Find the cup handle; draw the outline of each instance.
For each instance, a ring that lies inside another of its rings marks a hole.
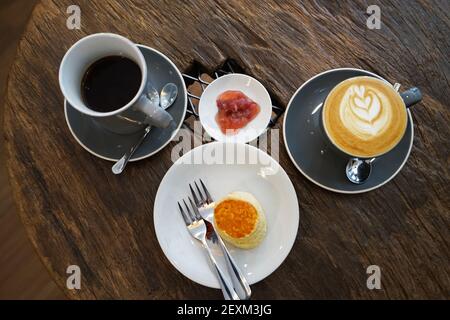
[[[409,108],[421,101],[423,97],[421,92],[417,87],[413,87],[402,93],[400,95],[404,101],[405,104],[407,108]]]
[[[145,123],[154,126],[161,128],[166,128],[170,125],[173,120],[172,116],[166,111],[158,105],[154,103],[144,95],[142,95],[135,104],[134,108],[139,111],[143,112],[146,116]]]

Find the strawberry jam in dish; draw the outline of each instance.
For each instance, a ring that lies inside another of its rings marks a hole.
[[[260,106],[240,91],[229,90],[224,92],[218,96],[217,101],[218,112],[216,116],[216,120],[221,130],[225,134],[236,134],[239,130],[243,128],[259,114],[260,110]]]

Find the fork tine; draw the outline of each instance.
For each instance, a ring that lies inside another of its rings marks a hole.
[[[186,209],[191,221],[191,223],[195,221],[196,221],[196,219],[191,210],[190,210],[188,205],[184,199],[183,200],[184,204],[186,208]]]
[[[184,211],[181,205],[180,206],[180,202],[177,202],[178,204],[179,209],[182,216],[186,224],[186,225],[190,225],[191,223],[190,219],[189,218]]]
[[[195,203],[196,203],[197,207],[201,206],[201,202],[198,199],[193,188],[192,187],[190,183],[189,186],[189,187]]]
[[[213,202],[211,195],[210,195],[208,190],[202,180],[203,179],[199,179],[202,186],[207,199],[208,204]]]
[[[189,196],[188,198],[189,200],[193,209],[193,211],[195,215],[196,220],[201,220],[202,218],[197,207],[194,203],[192,199]]]
[[[194,183],[201,199],[201,203],[202,205],[206,203],[206,199],[203,194],[200,190],[200,189],[196,181],[194,181]]]

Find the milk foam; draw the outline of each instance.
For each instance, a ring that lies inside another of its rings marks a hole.
[[[389,151],[402,139],[407,126],[407,112],[403,100],[388,83],[375,78],[362,76],[347,79],[336,86],[330,93],[325,102],[322,115],[325,132],[333,144],[342,151],[355,157],[368,158],[376,157]]]
[[[343,125],[355,135],[364,140],[373,138],[380,134],[389,127],[390,122],[392,119],[392,107],[387,97],[381,92],[370,86],[354,84],[348,88],[343,96],[339,106],[340,119]]]

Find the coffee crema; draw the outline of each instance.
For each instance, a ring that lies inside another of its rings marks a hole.
[[[330,93],[325,102],[323,113],[323,125],[328,136],[335,145],[344,152],[350,155],[363,158],[369,158],[378,156],[387,152],[394,148],[404,135],[407,125],[407,114],[405,105],[401,97],[387,82],[371,77],[364,76],[347,79],[336,86]]]

